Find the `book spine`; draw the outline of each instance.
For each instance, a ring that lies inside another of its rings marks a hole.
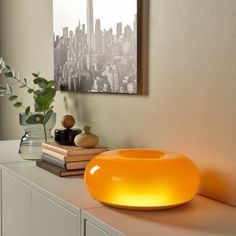
[[[87,165],[89,161],[79,161],[77,162],[71,162],[65,163],[67,171],[68,170],[74,170],[81,169],[85,169],[85,168]]]
[[[49,163],[42,160],[37,160],[36,162],[36,166],[37,166],[47,171],[60,177],[73,176],[82,175],[84,174],[84,170],[75,170],[67,171],[63,170],[60,168]]]
[[[58,159],[62,161],[65,161],[65,156],[64,155],[50,150],[45,148],[44,149],[43,147],[42,152],[48,155]]]
[[[44,153],[50,156],[65,162],[83,161],[90,160],[97,154],[78,155],[66,156],[65,156],[56,152],[49,150],[45,148],[42,149],[43,153]]]
[[[72,149],[70,150],[63,149],[63,145],[60,146],[59,144],[56,146],[52,144],[48,143],[42,143],[42,147],[45,149],[61,154],[65,156],[82,155],[95,154],[99,154],[108,150],[108,149],[103,147],[99,148],[100,147],[89,149],[80,148],[75,146],[71,146]]]
[[[95,154],[99,154],[103,152],[107,151],[107,149],[94,148],[92,149],[82,149],[72,150],[68,150],[68,155],[84,155]]]
[[[42,143],[42,147],[45,149],[56,152],[63,155],[67,155],[68,153],[68,151],[56,146],[48,144],[49,143]]]
[[[53,157],[45,153],[42,153],[41,158],[43,161],[50,163],[56,166],[65,170],[66,170],[65,162],[56,158]]]
[[[59,176],[63,177],[74,176],[83,175],[84,174],[84,170],[75,170],[73,171],[74,170],[70,171],[63,172],[59,173],[62,174]]]
[[[49,172],[58,176],[61,176],[60,171],[57,170],[53,168],[49,165],[43,161],[39,160],[36,161],[36,166],[37,166]]]

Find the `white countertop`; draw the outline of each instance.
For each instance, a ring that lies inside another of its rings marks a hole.
[[[6,163],[19,162],[23,162],[28,161],[21,158],[18,152],[20,141],[21,140],[11,140],[9,141],[0,141],[0,163]]]

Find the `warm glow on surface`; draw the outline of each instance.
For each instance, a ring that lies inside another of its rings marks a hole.
[[[158,209],[170,207],[182,204],[191,200],[195,195],[198,189],[200,182],[200,176],[196,167],[192,161],[183,155],[175,153],[141,149],[132,149],[128,150],[117,150],[105,152],[95,157],[87,166],[85,174],[85,182],[92,196],[105,204],[123,208],[138,209]]]

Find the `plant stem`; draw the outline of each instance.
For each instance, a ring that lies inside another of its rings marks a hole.
[[[12,77],[15,81],[16,79],[16,83],[19,83],[25,86],[26,86],[26,88],[34,90],[34,89],[28,86],[27,83],[23,82],[22,81],[17,79],[16,77]]]
[[[46,125],[44,123],[43,126],[44,130],[45,142],[47,142],[47,136],[46,129]]]
[[[44,132],[45,142],[47,142],[47,137],[46,128],[46,124],[43,123]],[[45,117],[45,109],[43,113],[44,113],[44,119]]]

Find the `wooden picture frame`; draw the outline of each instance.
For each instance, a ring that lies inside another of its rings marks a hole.
[[[138,54],[137,61],[137,68],[138,72],[137,76],[138,81],[137,94],[148,94],[148,79],[149,73],[148,75],[149,55],[149,9],[150,5],[149,0],[137,0],[138,8],[138,45],[137,50]]]

